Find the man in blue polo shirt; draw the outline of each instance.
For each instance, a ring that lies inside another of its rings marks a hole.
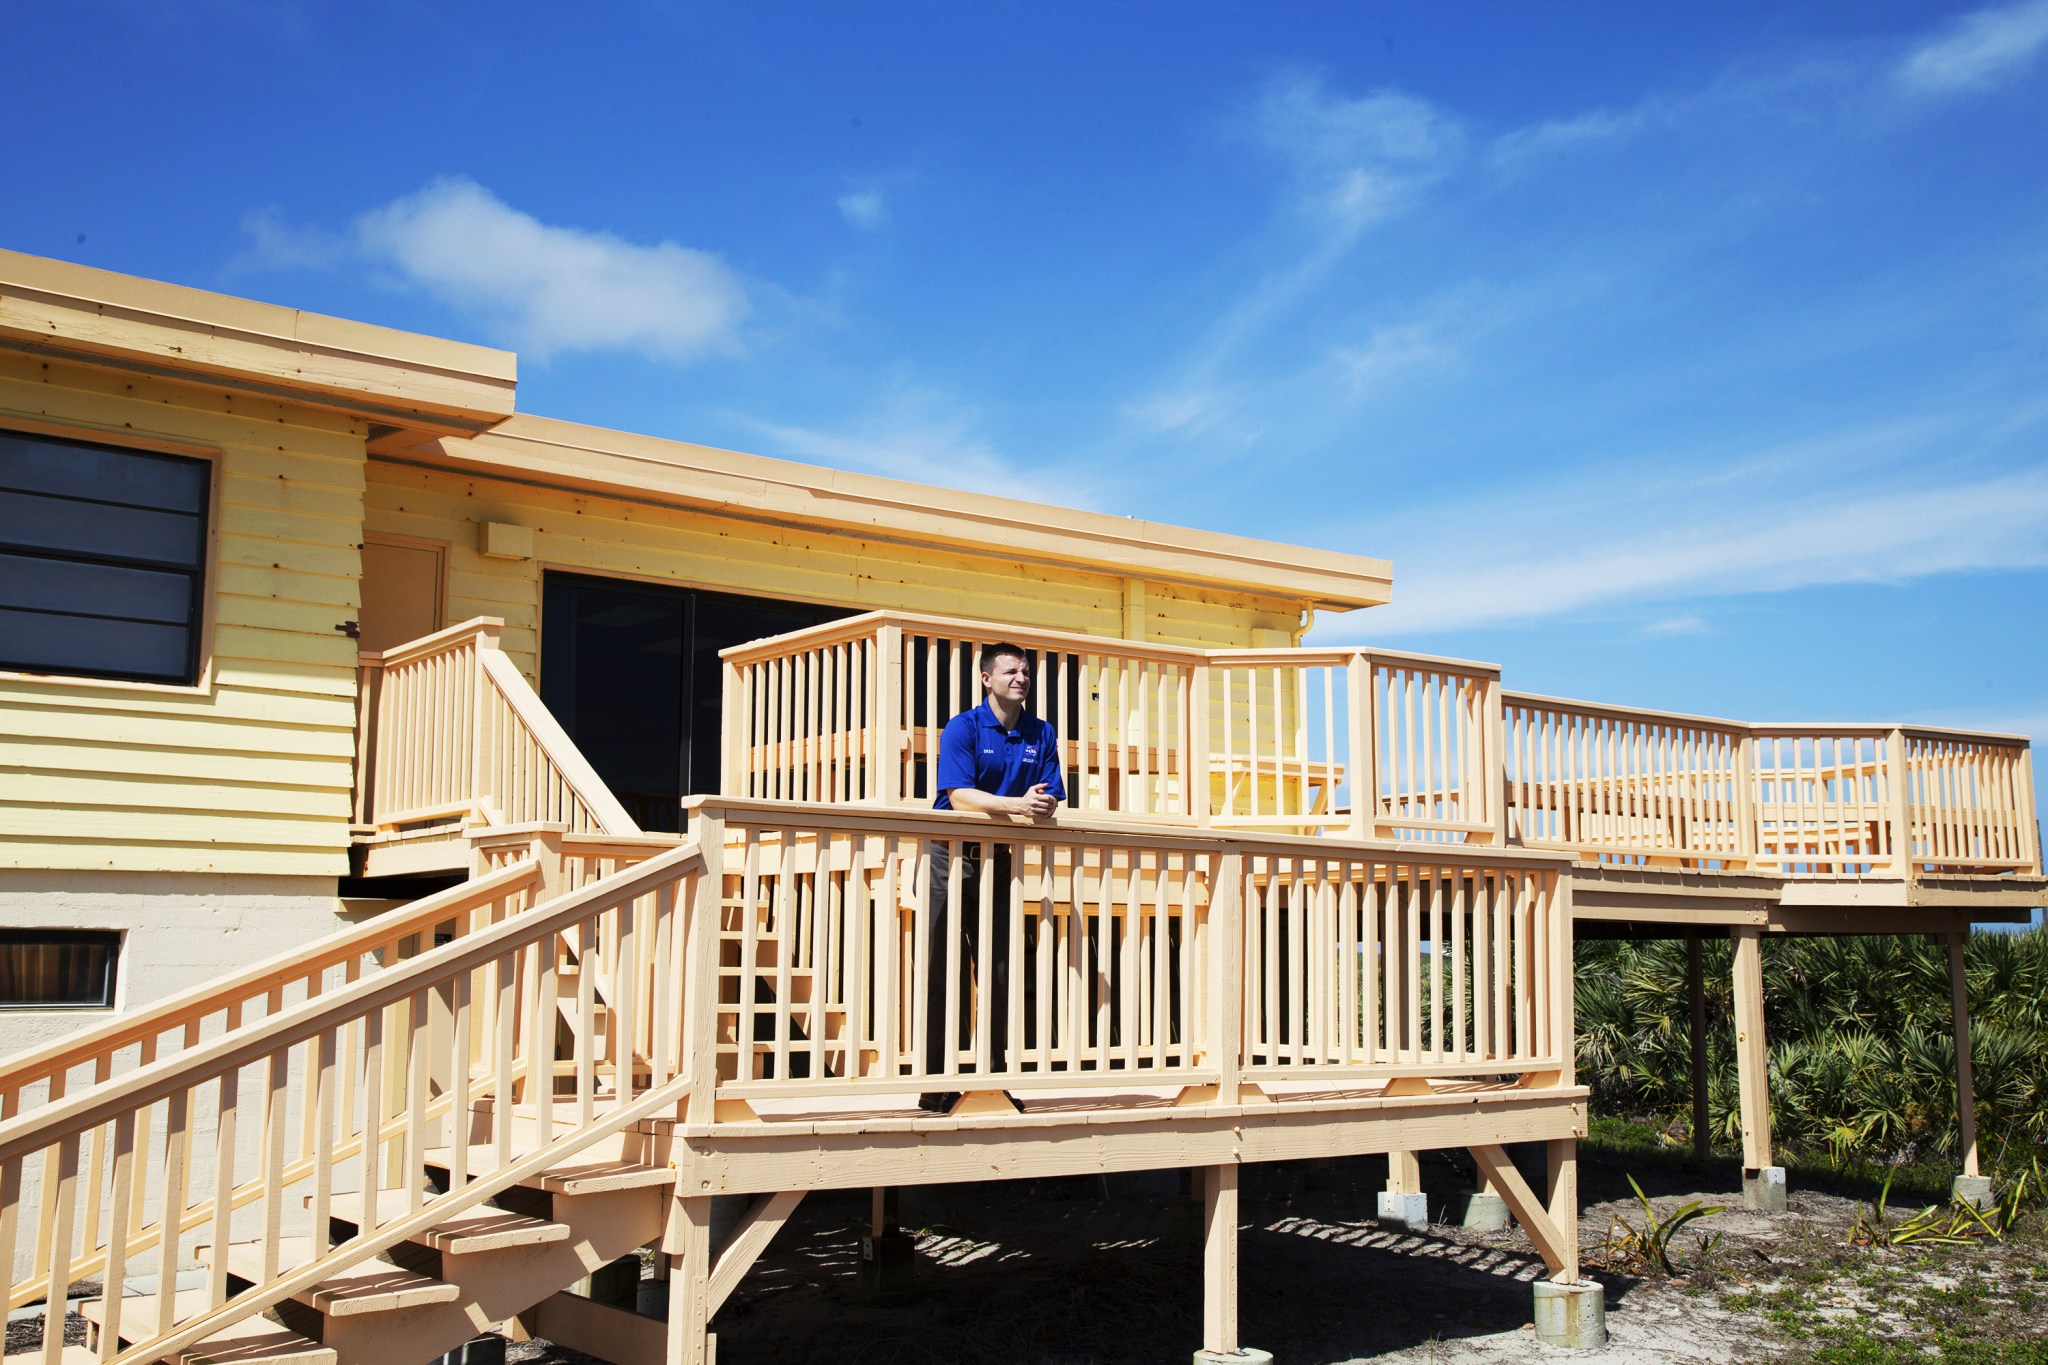
[[[983,647],[977,662],[984,698],[979,705],[952,718],[941,733],[934,807],[1032,820],[1048,819],[1066,795],[1059,743],[1052,725],[1024,709],[1033,676],[1029,656],[1016,645],[999,642]],[[960,941],[961,981],[955,997],[961,1018],[955,1046],[971,1046],[970,983],[980,948],[981,844],[972,842],[961,845],[962,913],[953,927],[949,903],[951,851],[947,843],[935,840],[930,847],[931,970],[929,976],[926,1070],[942,1073],[947,1056],[946,1031],[942,1025],[946,999],[945,970],[946,934],[957,931]],[[991,998],[990,1056],[999,1070],[1007,1053],[1011,869],[1008,844],[997,843],[992,857],[995,895],[989,981],[981,984]],[[959,1097],[957,1092],[933,1092],[921,1096],[920,1107],[932,1112],[947,1112]]]

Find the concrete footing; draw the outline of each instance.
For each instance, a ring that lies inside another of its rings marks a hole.
[[[1743,1206],[1751,1210],[1766,1213],[1784,1213],[1787,1209],[1787,1187],[1785,1170],[1781,1167],[1773,1166],[1757,1169],[1745,1169],[1742,1179],[1742,1192]]]
[[[1991,1177],[1959,1175],[1954,1180],[1952,1188],[1953,1197],[1980,1210],[1987,1210],[1993,1205],[1994,1197]]]
[[[1193,1354],[1193,1365],[1270,1365],[1274,1358],[1271,1353],[1257,1348],[1241,1347],[1235,1352],[1199,1350]]]
[[[1534,1287],[1534,1324],[1538,1342],[1573,1349],[1596,1349],[1607,1345],[1608,1335],[1605,1323],[1604,1287],[1589,1280],[1570,1285],[1539,1281]]]
[[[1377,1218],[1382,1225],[1406,1230],[1423,1228],[1429,1224],[1427,1197],[1422,1193],[1399,1193],[1383,1190],[1377,1194]]]
[[[1504,1199],[1500,1195],[1485,1191],[1476,1191],[1465,1195],[1455,1213],[1455,1221],[1465,1229],[1483,1231],[1504,1231],[1510,1226],[1510,1214]]]

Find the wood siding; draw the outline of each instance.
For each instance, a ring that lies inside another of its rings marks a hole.
[[[365,515],[367,531],[451,542],[447,621],[487,615],[504,619],[503,648],[529,680],[536,677],[540,574],[550,568],[866,609],[889,608],[997,620],[1113,637],[1124,636],[1129,580],[812,529],[774,525],[373,459],[369,468]],[[1255,630],[1292,632],[1300,620],[1296,604],[1195,588],[1145,583],[1134,594],[1146,638],[1188,645],[1249,646]],[[531,560],[488,559],[476,553],[477,525],[495,520],[532,528],[535,554]]]
[[[0,424],[153,448],[216,451],[207,661],[198,687],[162,687],[0,673],[0,867],[337,875],[345,872],[353,741],[356,644],[335,627],[356,617],[363,497],[364,433],[353,419],[264,399],[0,353]]]

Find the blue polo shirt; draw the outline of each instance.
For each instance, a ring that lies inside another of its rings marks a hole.
[[[1025,795],[1032,786],[1043,783],[1056,798],[1066,799],[1059,745],[1052,725],[1027,711],[1020,716],[1016,730],[1006,730],[985,702],[952,718],[942,731],[936,777],[936,809],[953,809],[948,793],[953,789],[970,787],[994,795],[1010,797]]]

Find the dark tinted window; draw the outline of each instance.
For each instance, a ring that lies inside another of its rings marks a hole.
[[[199,665],[210,466],[203,460],[0,430],[0,669],[169,682],[194,682]]]
[[[541,698],[641,828],[653,831],[681,830],[680,801],[685,795],[718,791],[723,648],[850,615],[842,609],[561,573],[548,573],[543,584]]]
[[[114,1005],[120,934],[110,931],[20,930],[0,930],[0,1009],[110,1008]]]

